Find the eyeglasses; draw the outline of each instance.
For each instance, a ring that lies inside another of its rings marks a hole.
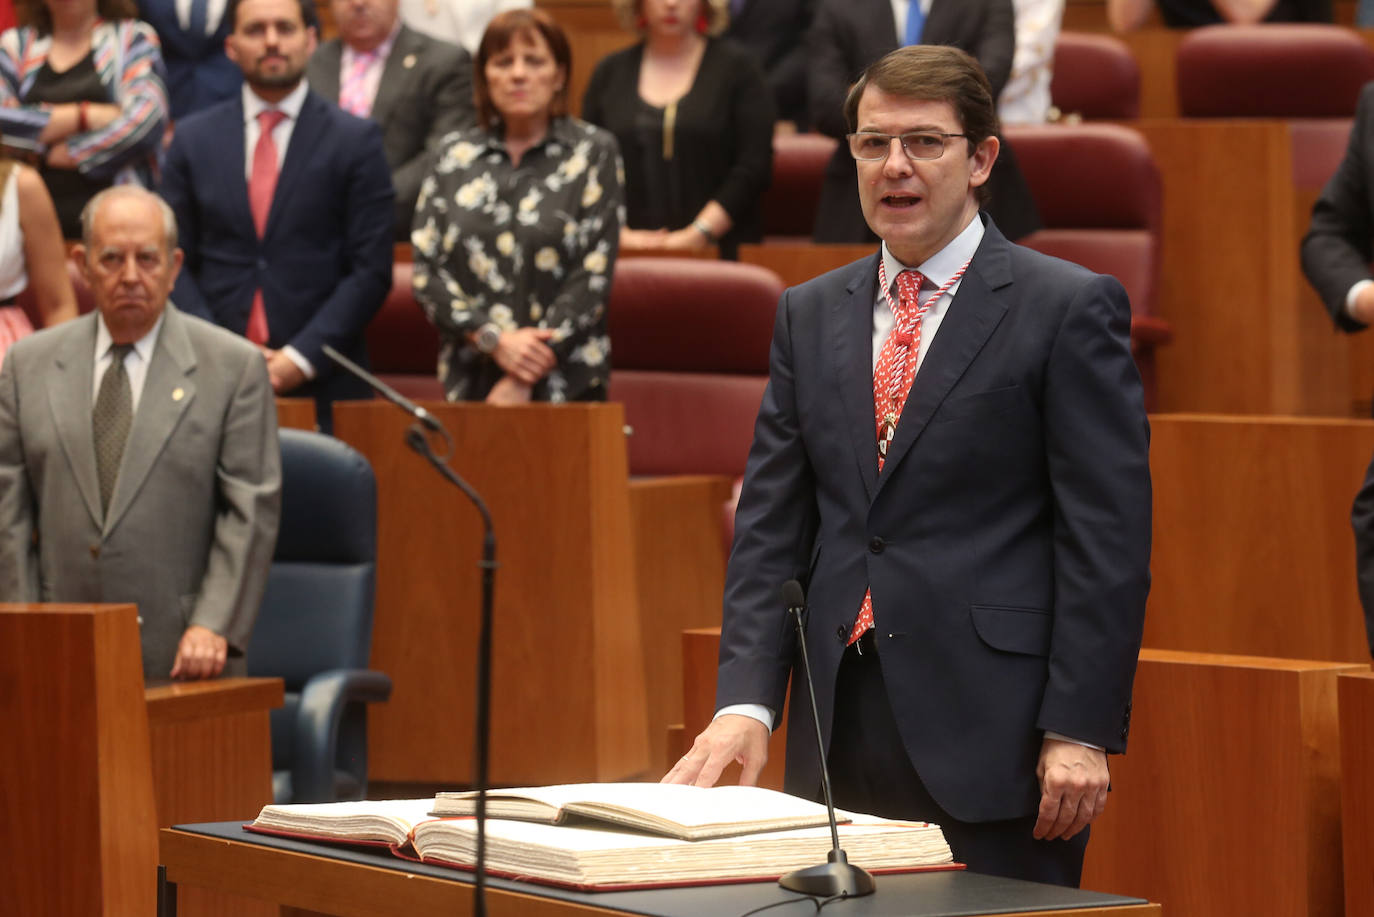
[[[967,134],[932,131],[918,131],[905,133],[898,136],[875,132],[864,132],[846,134],[851,154],[854,159],[862,161],[881,161],[889,155],[892,139],[899,139],[906,154],[911,160],[937,160],[944,154],[948,141],[955,138],[967,138]]]

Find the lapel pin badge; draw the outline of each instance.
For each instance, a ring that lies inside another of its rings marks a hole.
[[[172,397],[173,401],[178,402],[184,398],[185,394],[184,389],[178,386],[172,393]]]
[[[404,68],[409,69],[413,68],[418,60],[414,54],[407,54],[403,60],[403,64]]]

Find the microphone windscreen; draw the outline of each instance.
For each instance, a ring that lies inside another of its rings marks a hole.
[[[804,592],[800,583],[795,578],[785,582],[781,588],[781,597],[785,607],[789,609],[804,607],[805,601]]]

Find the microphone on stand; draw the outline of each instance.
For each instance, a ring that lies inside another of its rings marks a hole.
[[[478,793],[475,815],[476,831],[476,851],[474,867],[474,917],[486,917],[485,894],[486,815],[490,730],[491,663],[496,545],[491,515],[483,499],[474,488],[447,465],[446,460],[453,450],[453,438],[435,417],[326,344],[322,349],[329,358],[418,421],[407,430],[406,442],[415,451],[427,459],[439,474],[463,492],[478,510],[484,527],[483,556],[478,566],[482,571],[481,615],[478,650],[475,723],[475,787]],[[448,445],[448,454],[441,458],[435,454],[421,426],[440,434]]]
[[[441,433],[445,432],[437,419],[423,408],[418,406],[381,380],[327,344],[321,347],[327,356],[351,374],[364,382],[380,395],[405,411],[430,430]]]
[[[799,582],[794,579],[784,583],[781,589],[782,600],[796,623],[812,719],[815,731],[824,799],[828,813],[832,844],[826,863],[795,870],[779,878],[778,883],[784,888],[805,894],[827,897],[857,897],[872,894],[876,888],[873,877],[861,867],[850,865],[840,845],[823,738],[817,707],[802,615],[805,608],[804,592]]]

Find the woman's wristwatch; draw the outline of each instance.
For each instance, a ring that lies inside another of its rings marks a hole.
[[[473,335],[472,342],[478,351],[486,355],[492,355],[499,344],[501,333],[500,327],[493,323],[489,322],[480,327]]]
[[[718,240],[712,229],[704,220],[698,218],[693,221],[692,226],[704,237],[708,244],[715,244]]]

